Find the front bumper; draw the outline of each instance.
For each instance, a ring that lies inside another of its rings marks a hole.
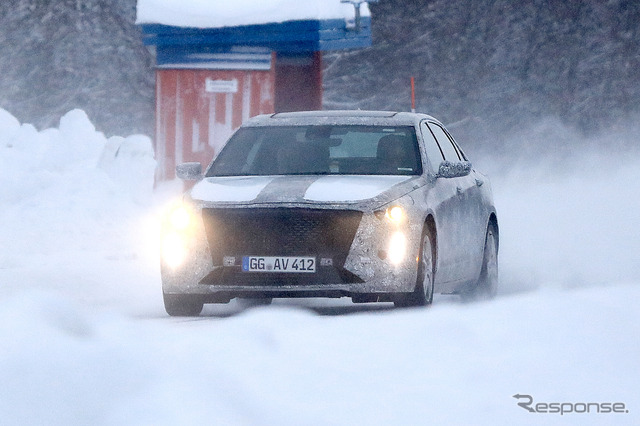
[[[357,221],[343,219],[347,211],[332,209],[289,209],[294,214],[328,216],[341,224],[337,229],[320,224],[318,229],[301,230],[299,225],[287,223],[284,229],[277,229],[270,215],[276,211],[280,214],[288,209],[242,209],[250,215],[263,218],[255,228],[245,222],[231,228],[222,220],[232,209],[214,209],[210,211],[201,208],[194,210],[195,226],[183,236],[187,253],[184,261],[178,266],[170,266],[163,260],[162,269],[163,293],[198,295],[206,301],[223,301],[237,297],[352,297],[367,296],[382,301],[395,294],[411,292],[415,288],[417,272],[417,259],[422,229],[422,218],[409,214],[405,223],[400,227],[389,224],[382,215],[371,212],[348,211],[347,216],[357,217]],[[318,263],[321,258],[332,258],[332,267],[319,266],[314,274],[245,273],[235,264],[225,264],[225,259],[242,257],[242,255],[317,256]],[[406,241],[406,253],[402,262],[394,264],[389,260],[388,252],[391,235],[398,232],[403,233]],[[349,222],[354,223],[353,231],[349,231]],[[288,232],[296,233],[295,237],[287,237]],[[269,232],[273,233],[274,241],[270,241]],[[248,247],[258,251],[248,253]],[[322,239],[319,244],[311,239]]]

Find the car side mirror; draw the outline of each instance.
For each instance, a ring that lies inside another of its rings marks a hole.
[[[467,161],[459,162],[455,162],[445,161],[440,164],[437,176],[437,178],[453,178],[466,176],[470,174],[472,167],[471,163]]]
[[[202,168],[201,163],[197,162],[189,162],[185,163],[179,164],[176,167],[176,176],[182,180],[193,181],[202,179]]]

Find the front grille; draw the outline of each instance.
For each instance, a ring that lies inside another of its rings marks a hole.
[[[213,284],[217,283],[242,285],[261,284],[271,285],[286,284],[315,284],[323,282],[352,282],[360,280],[343,269],[348,254],[362,217],[362,212],[349,210],[336,210],[293,208],[246,208],[242,209],[203,209],[203,219],[214,266],[222,266],[224,256],[231,256],[239,259],[243,256],[315,256],[318,262],[316,274],[266,274],[242,273],[239,267],[228,267],[205,278],[202,282]],[[331,267],[319,266],[320,258],[331,258],[333,263]]]

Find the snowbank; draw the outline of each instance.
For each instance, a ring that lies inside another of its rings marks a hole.
[[[95,129],[83,111],[73,110],[61,119],[59,128],[49,129],[39,132],[31,125],[22,125],[6,111],[0,109],[0,221],[4,226],[0,227],[0,270],[5,294],[25,288],[59,289],[65,294],[77,296],[79,290],[92,284],[80,281],[92,276],[109,275],[96,267],[94,258],[101,260],[138,257],[144,254],[147,236],[145,217],[152,195],[155,164],[151,142],[148,137],[140,135],[107,138]],[[88,300],[94,291],[80,292]],[[88,275],[82,276],[83,269]]]
[[[61,248],[92,249],[110,233],[125,219],[139,212],[141,205],[148,202],[152,193],[155,163],[150,138],[138,134],[127,138],[113,137],[108,139],[95,129],[83,111],[73,110],[62,117],[59,128],[38,132],[32,125],[21,125],[5,111],[0,110],[0,126],[4,125],[7,131],[0,131],[0,196],[2,200],[1,222],[12,225],[0,230],[3,241],[13,242],[0,248],[0,266],[7,262],[7,256],[56,252]]]
[[[612,163],[612,156],[584,157],[561,174],[532,163],[520,165],[493,177],[501,224],[502,297],[487,303],[462,304],[454,297],[437,297],[432,309],[395,310],[389,305],[361,305],[332,301],[277,301],[270,307],[247,309],[234,303],[224,307],[207,307],[201,319],[167,318],[162,307],[157,257],[156,210],[176,186],[152,192],[154,162],[148,137],[106,138],[95,130],[82,111],[72,111],[63,118],[58,128],[39,132],[0,109],[0,323],[0,423],[27,425],[164,425],[399,424],[640,424],[640,368],[640,314],[636,305],[640,297],[639,240],[636,227],[638,160],[630,157],[613,168],[594,166]],[[584,404],[623,403],[626,413],[533,414],[518,406],[515,394],[530,395],[536,403]]]
[[[137,24],[160,24],[185,27],[208,28],[261,24],[300,20],[353,19],[355,15],[354,8],[351,4],[344,4],[337,0],[277,0],[268,2],[257,0],[216,1],[202,0],[138,0],[137,7]],[[367,4],[362,4],[361,9],[362,16],[370,16]]]

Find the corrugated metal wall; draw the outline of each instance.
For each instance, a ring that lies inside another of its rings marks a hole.
[[[274,112],[275,92],[275,78],[274,71],[241,70],[159,69],[156,74],[156,121],[155,150],[158,163],[156,181],[169,180],[175,178],[175,165],[183,162],[192,161],[202,162],[204,168],[218,152],[231,134],[245,121],[252,116]]]

